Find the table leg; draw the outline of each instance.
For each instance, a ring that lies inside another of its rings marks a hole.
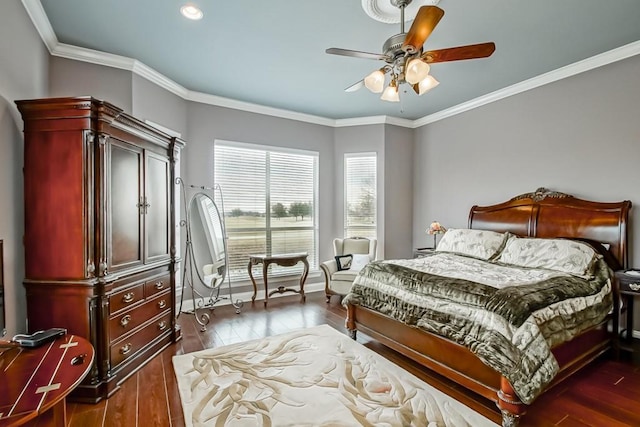
[[[248,266],[248,273],[252,283],[253,287],[252,304],[255,300],[257,295],[257,287],[256,282],[252,273],[252,266],[254,265],[253,260],[250,259]]]
[[[633,327],[634,327],[633,323],[634,297],[629,295],[625,295],[627,300],[626,321],[626,342],[631,343],[633,339]]]
[[[308,261],[305,257],[302,261],[304,265],[304,269],[300,280],[300,287],[301,301],[304,302],[306,301],[306,297],[304,291],[304,286],[309,270],[309,265]]]
[[[265,296],[264,305],[266,308],[268,301],[268,278],[267,280],[268,272],[268,267],[270,263],[266,261],[263,264],[263,277],[265,292]]]

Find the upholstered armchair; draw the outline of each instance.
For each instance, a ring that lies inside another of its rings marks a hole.
[[[348,293],[354,280],[361,268],[369,262],[375,260],[377,249],[377,240],[360,237],[352,237],[343,239],[339,238],[334,239],[334,256],[347,259],[347,263],[341,262],[335,258],[320,264],[322,270],[325,278],[325,291],[327,304],[333,294],[343,296]],[[346,255],[354,255],[351,259]]]

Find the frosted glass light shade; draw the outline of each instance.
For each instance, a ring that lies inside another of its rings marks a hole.
[[[419,83],[418,88],[418,95],[420,96],[439,85],[440,84],[433,76],[429,75],[428,75]]]
[[[425,62],[418,58],[414,58],[409,61],[406,67],[405,74],[405,80],[410,84],[415,84],[421,81],[427,77],[430,70],[430,66]]]
[[[365,77],[364,81],[365,87],[374,93],[378,93],[382,92],[384,85],[384,74],[381,70],[377,70]]]
[[[384,91],[381,97],[382,100],[390,102],[399,102],[399,95],[397,87],[393,81]]]

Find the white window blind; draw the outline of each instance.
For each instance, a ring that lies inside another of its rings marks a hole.
[[[376,238],[377,232],[377,157],[376,153],[347,153],[344,158],[345,190],[345,197],[344,204],[345,208],[344,237],[358,237]]]
[[[317,187],[318,153],[309,151],[281,149],[270,147],[221,141],[216,141],[214,147],[214,181],[221,186],[224,196],[225,217],[230,263],[229,271],[232,281],[248,280],[247,267],[249,254],[274,254],[308,252],[310,269],[317,269]],[[293,267],[281,267],[271,264],[270,275],[282,275],[301,274],[302,264]]]

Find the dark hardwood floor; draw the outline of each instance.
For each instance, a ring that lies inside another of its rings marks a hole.
[[[165,350],[122,384],[121,389],[110,398],[94,405],[70,403],[67,409],[68,424],[73,427],[104,426],[184,426],[184,421],[171,359],[175,355],[286,332],[298,328],[327,324],[343,332],[345,313],[336,296],[326,305],[323,293],[307,294],[307,303],[301,304],[297,295],[270,299],[268,308],[264,308],[261,300],[255,304],[245,303],[241,314],[236,314],[230,306],[220,306],[213,311],[211,321],[206,332],[201,332],[192,315],[183,314],[178,318],[183,332],[183,339]],[[567,381],[546,393],[531,406],[520,426],[640,426],[640,366],[630,361],[616,361],[604,359],[596,362]],[[461,388],[447,382],[444,378],[430,374],[399,354],[359,334],[358,341],[497,422],[501,418],[491,402],[473,403]]]

